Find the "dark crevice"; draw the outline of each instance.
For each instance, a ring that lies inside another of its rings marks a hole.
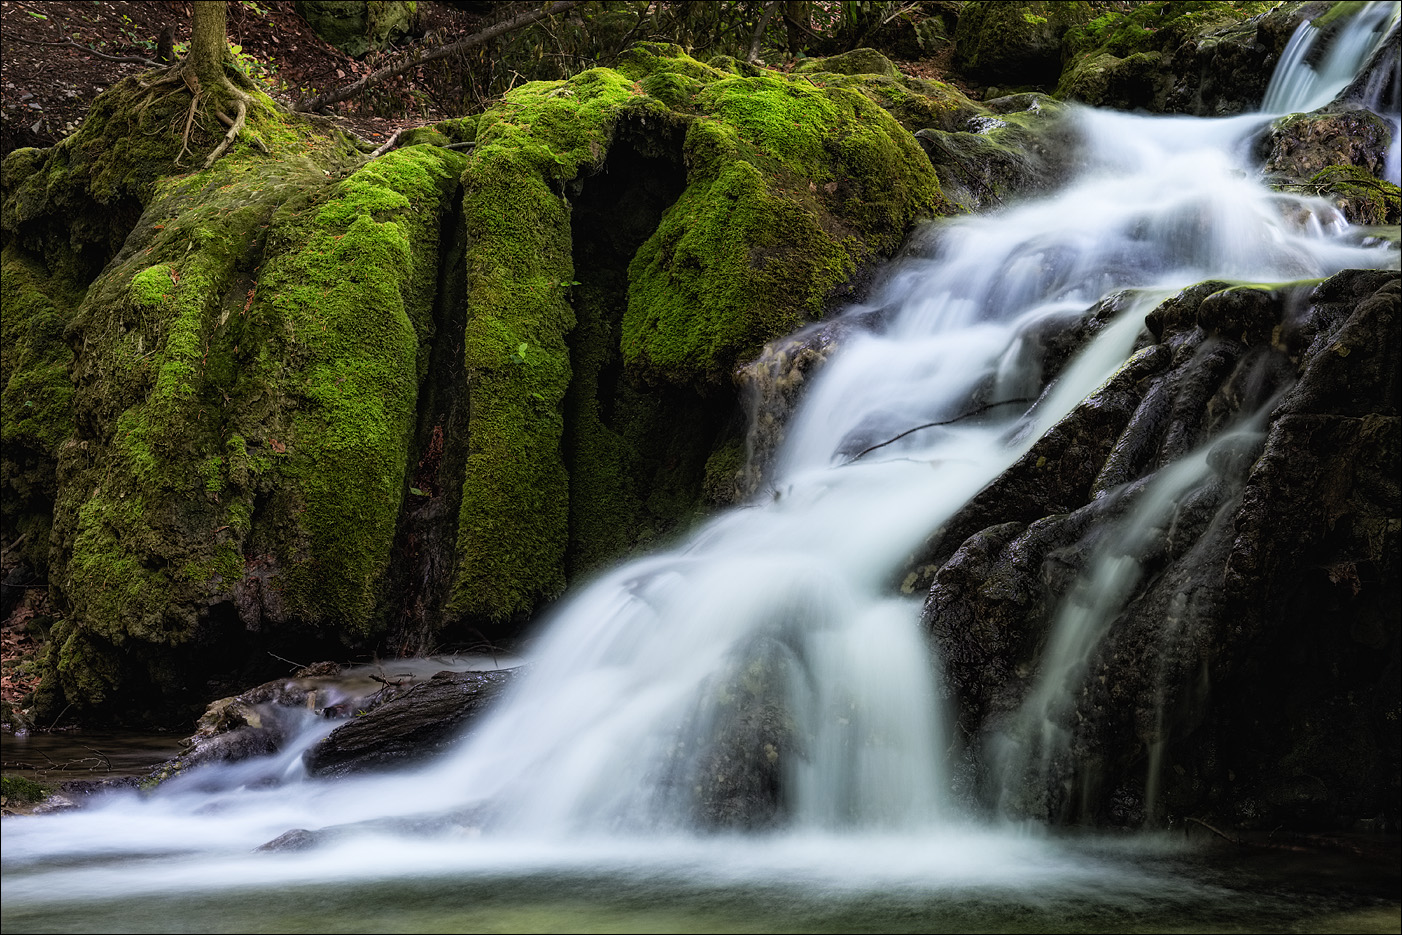
[[[466,459],[469,409],[462,346],[467,317],[465,267],[466,233],[461,208],[462,194],[460,188],[449,194],[441,220],[438,277],[433,312],[434,330],[428,364],[418,390],[418,421],[406,473],[404,493],[382,600],[382,618],[387,622],[383,650],[394,656],[419,655],[434,651],[443,635],[445,606],[456,567],[456,538]]]
[[[736,403],[733,391],[705,399],[690,389],[645,384],[629,373],[620,351],[622,325],[628,302],[629,264],[686,188],[681,129],[624,123],[617,128],[613,145],[599,173],[572,182],[571,228],[575,285],[571,297],[577,323],[570,336],[572,380],[565,402],[566,427],[563,450],[570,477],[570,542],[565,562],[570,579],[675,530],[704,506],[706,464],[724,433],[731,429]]]

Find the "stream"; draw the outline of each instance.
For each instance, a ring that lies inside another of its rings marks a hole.
[[[418,771],[326,782],[300,781],[291,750],[280,782],[237,773],[169,784],[150,796],[118,792],[83,810],[4,820],[3,931],[664,931],[1397,931],[1397,858],[1229,850],[1199,828],[1111,837],[1059,834],[1024,822],[974,817],[954,790],[945,759],[951,729],[915,599],[892,596],[889,578],[918,544],[1122,366],[1139,341],[1145,314],[1166,297],[1207,278],[1274,283],[1327,276],[1346,267],[1397,268],[1397,249],[1367,241],[1325,200],[1270,192],[1249,163],[1250,141],[1275,115],[1327,100],[1352,77],[1371,47],[1360,41],[1347,66],[1289,79],[1266,113],[1210,120],[1070,109],[1083,156],[1059,193],[919,231],[867,301],[845,314],[875,324],[853,327],[789,422],[783,444],[755,500],[711,519],[679,545],[611,569],[565,598],[545,622],[525,675],[454,753]],[[1137,527],[1201,479],[1208,457],[1197,450],[1163,475],[1079,586],[1080,604],[1058,616],[1054,665],[1075,666],[1133,573]],[[1074,320],[1108,294],[1125,291],[1120,309],[1044,391],[1040,372],[1020,353],[1024,335],[1054,319]],[[1004,742],[1008,775],[1032,770],[1057,739],[1046,725],[1062,680],[1052,670]],[[257,852],[290,829],[343,829],[312,852]],[[734,790],[707,787],[720,762],[737,759]],[[738,828],[729,811],[741,797],[765,804]],[[945,423],[872,450],[873,443],[928,423]],[[1224,432],[1260,432],[1250,418]],[[1282,61],[1307,70],[1302,53]]]

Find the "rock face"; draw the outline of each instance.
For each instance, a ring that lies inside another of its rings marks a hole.
[[[247,141],[203,172],[180,168],[180,137],[162,130],[181,106],[125,81],[100,99],[80,131],[49,151],[18,150],[3,162],[5,411],[3,480],[6,545],[22,534],[25,565],[48,578],[67,616],[55,627],[38,711],[144,720],[267,677],[270,655],[313,659],[356,649],[400,656],[452,639],[509,633],[576,575],[725,501],[744,457],[734,367],[848,295],[864,269],[895,251],[914,222],[953,209],[912,134],[875,101],[899,96],[908,115],[931,114],[969,103],[942,85],[910,90],[879,57],[836,61],[831,68],[892,74],[743,74],[695,62],[675,47],[641,44],[612,68],[519,88],[488,113],[416,132],[408,145],[368,163],[341,139],[255,98]]]
[[[1111,10],[1067,32],[1062,43],[1064,65],[1057,87],[1057,97],[1115,109],[1217,116],[1247,112],[1259,106],[1279,57],[1299,23],[1329,11],[1330,3],[1204,3],[1180,4],[1139,4],[1128,10]]]
[[[1398,705],[1399,484],[1399,274],[1350,270],[1317,285],[1267,289],[1206,282],[1165,303],[1149,319],[1152,343],[934,536],[908,582],[931,580],[923,617],[943,655],[974,773],[968,784],[977,799],[1019,815],[1052,820],[1121,823],[1210,815],[1243,827],[1340,827],[1362,818],[1397,822],[1398,736],[1384,716]],[[1045,715],[1065,742],[1051,746],[1027,734],[1026,706],[1049,671],[1050,646],[1071,605],[1093,603],[1087,577],[1114,542],[1117,526],[1136,514],[1135,546],[1122,551],[1134,569],[1132,588],[1103,607],[1103,634]],[[1175,460],[1214,438],[1203,474],[1150,523],[1134,512]],[[1221,431],[1255,412],[1259,426],[1233,435]]]

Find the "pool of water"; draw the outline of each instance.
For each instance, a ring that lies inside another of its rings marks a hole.
[[[216,861],[182,872],[167,856],[123,857],[119,866],[99,856],[25,867],[7,861],[2,931],[297,932],[329,931],[892,932],[1399,932],[1397,839],[1373,836],[1361,844],[1370,855],[1230,846],[1219,841],[1164,835],[1100,838],[1053,838],[1004,831],[966,831],[932,839],[783,835],[757,841],[754,837],[524,844],[489,840],[364,841],[308,852],[256,855],[257,871],[249,873],[249,855],[230,855],[225,876]]]
[[[56,783],[73,780],[98,780],[145,776],[153,766],[178,754],[185,734],[105,730],[84,730],[80,731],[34,732],[22,735],[0,732],[0,765],[5,775],[16,775],[47,783]]]

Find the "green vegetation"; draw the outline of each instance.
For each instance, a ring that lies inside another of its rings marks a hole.
[[[0,780],[0,798],[5,806],[20,806],[33,804],[44,801],[49,795],[48,790],[41,784],[23,777],[13,776],[2,776]]]
[[[5,160],[5,510],[52,547],[52,586],[66,616],[54,626],[36,704],[47,715],[110,709],[122,699],[174,692],[187,676],[267,627],[368,647],[384,636],[399,597],[385,592],[406,497],[427,498],[412,472],[423,438],[421,388],[444,377],[429,370],[445,315],[462,314],[437,304],[450,276],[466,298],[457,393],[468,431],[451,438],[458,509],[447,618],[468,623],[519,618],[562,589],[568,576],[670,530],[713,503],[727,501],[741,458],[730,372],[769,340],[821,315],[860,266],[892,253],[916,220],[950,210],[924,152],[877,100],[899,101],[907,114],[948,113],[968,103],[945,86],[909,88],[880,56],[854,54],[813,64],[803,75],[741,74],[703,64],[670,45],[640,44],[611,68],[519,87],[484,114],[416,130],[401,148],[371,162],[252,91],[247,134],[208,170],[190,172],[171,124],[180,106],[123,81],[99,100],[82,131],[45,153],[19,152]],[[571,199],[607,170],[620,138],[670,180],[624,252],[577,271]],[[445,257],[448,236],[466,252]],[[467,155],[444,147],[472,141]]]

